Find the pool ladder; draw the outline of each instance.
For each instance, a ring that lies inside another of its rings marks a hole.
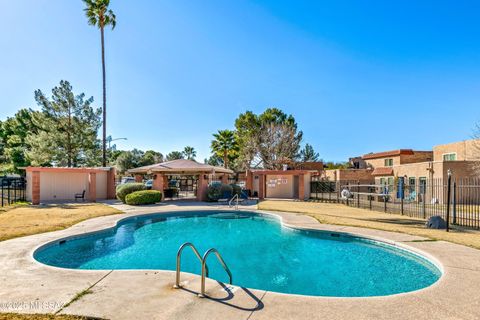
[[[238,193],[234,195],[229,201],[229,207],[231,208],[233,205],[233,201],[236,200],[235,209],[236,210],[238,210],[239,202],[239,197]]]
[[[176,260],[176,279],[175,283],[174,288],[181,288],[180,281],[181,257],[184,248],[189,247],[193,250],[194,253],[201,263],[201,288],[200,292],[199,297],[205,297],[205,285],[206,277],[208,277],[209,273],[208,267],[206,262],[208,257],[211,253],[215,254],[218,260],[228,275],[229,277],[229,284],[232,284],[232,274],[230,270],[220,254],[215,248],[211,248],[205,252],[202,258],[195,246],[191,242],[187,242],[182,244],[178,250]]]

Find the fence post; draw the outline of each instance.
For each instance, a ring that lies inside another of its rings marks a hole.
[[[336,189],[337,201],[335,202],[339,203],[340,202],[339,200],[340,196],[339,198],[340,192],[340,181],[336,181]]]
[[[12,204],[9,202],[11,201],[10,196],[10,181],[7,180],[7,205],[8,205]]]
[[[346,205],[349,206],[349,200],[350,192],[346,198]],[[347,182],[346,187],[347,190],[350,190],[349,186],[349,182]]]
[[[422,197],[422,208],[423,218],[426,219],[426,205],[425,192],[423,192]]]
[[[368,194],[369,200],[369,209],[372,210],[372,200],[373,196],[371,195],[372,191],[372,189],[373,188],[369,187],[369,196]]]
[[[383,192],[384,196],[383,195],[384,201],[384,212],[387,212],[387,198],[388,194],[387,191],[387,184],[385,183]]]
[[[456,190],[457,186],[456,185],[456,181],[454,181],[453,188],[453,222],[451,223],[456,224],[457,208],[456,209],[457,203]]]
[[[360,208],[360,183],[358,180],[357,185],[357,207]]]
[[[328,187],[329,201],[329,203],[333,202],[331,200],[331,194],[332,192],[331,191],[332,185],[329,181]]]
[[[446,224],[446,232],[449,232],[449,224],[450,212],[451,194],[451,171],[452,170],[448,169],[447,196],[447,201]]]

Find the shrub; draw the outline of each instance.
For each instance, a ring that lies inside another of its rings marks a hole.
[[[144,190],[142,191],[136,191],[127,195],[125,198],[128,205],[136,205],[153,204],[159,202],[161,202],[162,198],[162,192],[161,192],[157,190]]]
[[[116,197],[124,203],[125,203],[125,198],[127,195],[137,191],[145,190],[146,186],[142,183],[125,183],[127,184],[120,185],[117,187],[116,192]]]
[[[243,189],[239,186],[235,184],[231,184],[232,190],[232,196],[236,194],[239,196],[241,196],[242,190]]]
[[[231,198],[232,196],[233,189],[231,185],[225,184],[216,183],[208,186],[207,191],[207,197],[209,201],[218,201],[219,199],[226,198]]]

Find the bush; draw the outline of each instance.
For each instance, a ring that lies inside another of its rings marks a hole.
[[[124,203],[125,203],[125,198],[127,195],[137,191],[145,190],[146,186],[142,183],[125,183],[127,184],[120,185],[117,187],[116,192],[116,197]]]
[[[239,186],[235,184],[231,184],[232,190],[232,196],[236,194],[239,196],[241,196],[242,190],[243,189]]]
[[[225,184],[216,183],[208,186],[207,191],[207,197],[209,201],[218,201],[219,199],[226,198],[231,198],[232,196],[233,189],[231,185]]]
[[[125,198],[128,205],[136,205],[153,204],[159,202],[161,202],[162,198],[162,192],[161,192],[157,190],[144,190],[142,191],[136,191],[127,195]]]

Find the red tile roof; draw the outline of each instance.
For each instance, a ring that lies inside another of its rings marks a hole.
[[[383,152],[374,153],[370,153],[362,156],[362,159],[372,159],[388,157],[403,155],[413,155],[414,151],[411,149],[398,149],[400,150],[395,150]]]
[[[375,168],[372,173],[373,176],[392,176],[393,174],[393,168],[389,167],[378,167],[380,168]]]

